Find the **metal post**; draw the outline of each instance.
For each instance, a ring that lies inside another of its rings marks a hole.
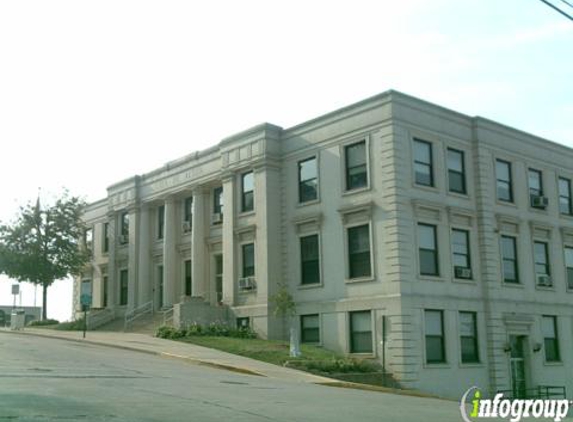
[[[83,332],[83,336],[84,340],[86,338],[87,324],[87,305],[84,305],[84,319]]]

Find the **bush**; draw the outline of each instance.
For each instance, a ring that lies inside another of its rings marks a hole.
[[[83,331],[84,327],[84,319],[83,317],[76,320],[69,322],[60,323],[54,327],[54,328],[58,330],[73,331]]]
[[[156,337],[170,339],[176,339],[195,336],[204,336],[227,337],[251,339],[257,338],[256,333],[249,327],[232,328],[223,322],[214,322],[204,326],[194,322],[179,330],[169,326],[163,326],[158,329],[156,333]]]
[[[347,358],[335,358],[331,360],[326,360],[314,361],[312,360],[301,362],[302,366],[306,367],[309,371],[315,371],[323,373],[362,373],[375,372],[378,370],[378,366],[374,363],[362,360]]]
[[[34,327],[43,326],[54,325],[59,324],[59,321],[55,319],[46,319],[44,320],[35,320],[31,321],[28,325],[30,327]]]
[[[184,333],[180,330],[178,330],[171,326],[160,326],[156,333],[156,337],[167,339],[176,339],[180,338],[184,336]]]

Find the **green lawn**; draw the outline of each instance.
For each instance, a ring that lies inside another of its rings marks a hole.
[[[316,346],[306,345],[301,345],[301,357],[293,358],[289,356],[289,343],[284,341],[211,336],[187,336],[176,340],[216,349],[278,365],[282,365],[322,375],[353,372],[366,373],[379,371],[380,367],[376,363],[361,360],[351,359]]]
[[[341,359],[341,356],[319,347],[306,345],[301,345],[302,358],[293,358],[289,357],[289,343],[284,341],[279,341],[256,339],[245,339],[226,337],[204,336],[192,336],[179,339],[179,341],[187,342],[224,351],[235,354],[283,366],[286,361],[307,360],[328,360]]]

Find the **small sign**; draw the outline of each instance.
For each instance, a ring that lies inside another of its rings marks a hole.
[[[18,284],[13,284],[12,287],[12,295],[18,295],[20,291],[20,285]]]
[[[88,294],[82,294],[80,297],[80,301],[81,305],[86,306],[90,306],[92,303],[92,296]]]

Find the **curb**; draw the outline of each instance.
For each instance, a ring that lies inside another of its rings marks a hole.
[[[88,343],[100,346],[107,347],[129,351],[138,352],[161,357],[175,359],[202,366],[239,373],[247,375],[266,377],[264,374],[244,368],[235,366],[207,361],[191,357],[174,354],[167,352],[155,351],[134,347],[120,345],[80,338],[72,338],[35,332],[28,332],[20,330],[16,331],[0,330],[0,333],[34,336],[44,338],[49,338],[78,343]]]
[[[231,365],[218,363],[182,355],[174,354],[169,352],[153,351],[145,349],[103,342],[80,338],[72,338],[61,336],[21,330],[14,331],[10,330],[0,330],[0,334],[17,334],[68,341],[78,343],[88,343],[100,346],[135,352],[143,353],[164,358],[177,360],[200,366],[204,366],[252,376],[268,377],[265,374],[245,368]],[[333,379],[330,381],[324,381],[308,382],[311,384],[330,387],[351,389],[358,390],[400,395],[422,398],[449,400],[441,397],[423,393],[413,390],[403,390],[368,384],[356,383]]]

